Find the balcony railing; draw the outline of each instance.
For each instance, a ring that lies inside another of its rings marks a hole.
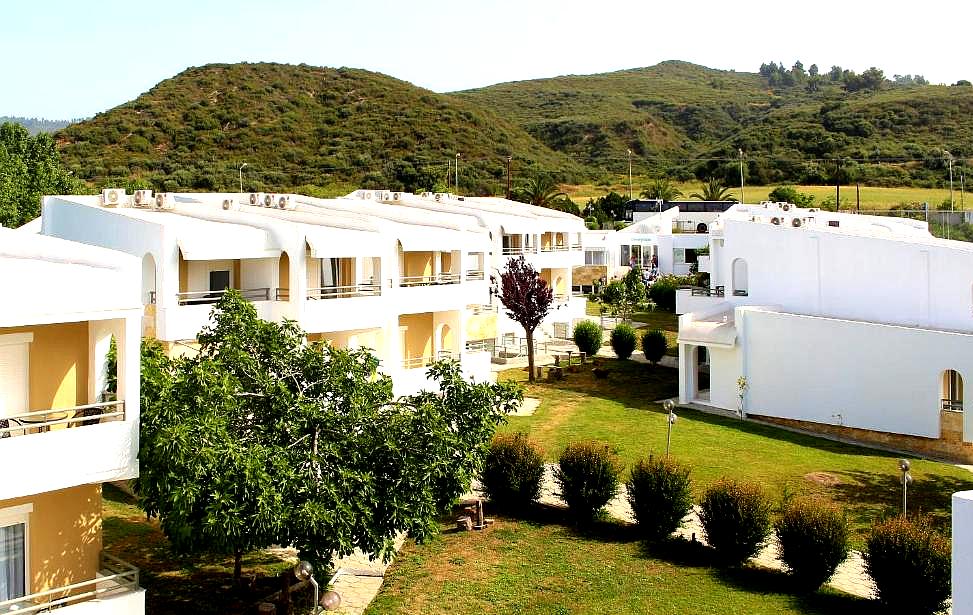
[[[458,355],[449,351],[440,351],[434,355],[429,355],[417,357],[412,357],[402,360],[402,366],[406,369],[415,369],[429,366],[438,361],[452,359],[459,359]]]
[[[531,254],[535,253],[535,249],[529,246],[527,247],[502,247],[502,255],[510,255]]]
[[[307,299],[312,300],[337,299],[343,298],[381,296],[381,285],[368,283],[370,284],[361,284],[312,288],[308,289]]]
[[[209,304],[216,303],[229,289],[223,290],[196,291],[186,292],[182,292],[177,294],[179,305],[188,305]],[[270,301],[271,290],[268,286],[267,288],[244,289],[236,289],[247,301]]]
[[[400,286],[405,287],[456,284],[461,282],[461,274],[448,273],[429,276],[403,276],[400,280]]]
[[[718,286],[714,288],[691,287],[691,295],[694,296],[717,297],[725,297],[725,286]]]
[[[51,427],[56,426],[76,427],[92,425],[108,421],[125,419],[125,401],[109,401],[66,408],[35,411],[0,418],[0,438],[30,434],[50,431]]]
[[[568,251],[571,249],[570,246],[564,245],[553,245],[549,246],[541,246],[541,252],[559,252]]]
[[[571,294],[558,293],[553,295],[553,303],[560,305],[566,304],[570,302]]]
[[[482,270],[468,270],[466,273],[466,280],[470,281],[485,280],[485,272]]]
[[[493,305],[476,304],[468,306],[471,315],[479,315],[491,313],[498,313],[499,309],[499,305]]]
[[[941,408],[943,411],[956,412],[963,412],[963,400],[943,399],[941,401]]]
[[[14,612],[22,614],[29,614],[49,611],[95,598],[105,598],[111,595],[139,590],[139,569],[124,561],[102,551],[99,574],[92,579],[46,590],[17,598],[0,601],[0,613]]]

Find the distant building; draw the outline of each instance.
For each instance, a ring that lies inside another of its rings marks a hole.
[[[736,201],[701,201],[697,200],[677,201],[645,200],[635,200],[627,202],[625,213],[626,219],[635,222],[639,222],[654,215],[668,210],[672,208],[678,208],[681,214],[679,222],[679,230],[686,232],[706,232],[705,227],[717,218],[719,214],[723,213],[736,204]]]

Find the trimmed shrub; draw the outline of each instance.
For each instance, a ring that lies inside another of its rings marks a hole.
[[[647,360],[656,365],[665,355],[668,348],[668,342],[664,333],[660,330],[653,330],[644,333],[641,339],[643,352]]]
[[[594,356],[601,347],[603,340],[603,332],[601,326],[596,322],[585,320],[578,323],[573,330],[573,338],[575,343],[580,351],[585,353],[589,356]]]
[[[554,479],[560,490],[559,495],[568,506],[572,514],[581,522],[587,522],[593,520],[607,503],[616,495],[622,466],[615,453],[604,443],[592,441],[571,443],[564,450],[554,471]]]
[[[544,460],[536,445],[523,433],[503,434],[495,436],[489,447],[484,462],[481,478],[483,489],[490,501],[498,506],[509,510],[528,506],[539,497],[544,470]]]
[[[634,329],[630,325],[623,323],[619,323],[612,331],[610,337],[610,343],[617,357],[621,359],[628,359],[632,354],[636,347],[636,334]]]
[[[664,275],[657,278],[649,288],[648,293],[649,298],[660,309],[670,312],[674,312],[676,307],[676,291],[681,282],[680,279],[672,275]]]
[[[727,565],[740,565],[758,553],[769,533],[771,506],[758,484],[743,482],[739,482],[723,478],[708,489],[701,500],[699,516],[707,541],[715,550],[719,558]]]
[[[692,504],[690,469],[672,460],[665,458],[655,460],[651,457],[647,460],[639,460],[632,469],[630,477],[626,484],[628,500],[640,531],[650,540],[660,540],[669,536],[681,526],[682,520],[690,511]]]
[[[848,555],[848,526],[843,512],[836,507],[808,499],[801,499],[789,505],[774,525],[775,533],[779,544],[780,558],[788,569],[796,585],[803,590],[814,591],[834,574],[835,570]]]
[[[867,571],[875,582],[880,600],[898,612],[924,614],[940,612],[951,593],[951,549],[949,539],[934,531],[925,518],[905,519],[897,517],[880,523],[872,528],[863,554]]]

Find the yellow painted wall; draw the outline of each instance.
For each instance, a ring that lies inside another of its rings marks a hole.
[[[553,233],[549,232],[544,232],[541,237],[541,245],[542,249],[548,249],[552,246],[553,242]]]
[[[402,351],[403,359],[433,356],[433,313],[428,313],[399,315],[399,329],[405,328]]]
[[[233,261],[233,268],[231,284],[231,288],[241,289],[241,261],[238,259]]]
[[[553,288],[552,271],[550,268],[543,268],[540,272],[540,278],[546,281],[549,287]]]
[[[468,316],[465,324],[466,330],[466,339],[471,340],[496,339],[497,335],[497,313],[488,313]]]
[[[338,348],[361,347],[371,349],[379,356],[383,356],[385,347],[382,329],[370,329],[352,330],[307,334],[308,341],[326,341]]]
[[[81,322],[11,328],[0,328],[0,335],[11,333],[33,333],[33,340],[29,345],[29,410],[42,410],[72,407],[88,403],[87,391],[88,381],[88,322]]]
[[[403,252],[403,270],[402,274],[404,277],[431,276],[433,272],[433,252]]]
[[[443,324],[439,331],[439,350],[449,352],[455,351],[454,344],[454,334],[452,328],[447,324]]]
[[[29,541],[30,593],[58,587],[94,578],[99,568],[99,556],[102,546],[102,497],[100,484],[82,486],[21,498],[0,501],[0,509],[29,503],[33,505],[33,510],[29,515]]]
[[[184,293],[188,292],[189,286],[189,271],[188,262],[183,257],[181,250],[179,252],[179,292]]]

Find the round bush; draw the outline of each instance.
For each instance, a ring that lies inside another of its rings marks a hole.
[[[487,450],[481,477],[481,482],[485,493],[492,503],[507,510],[527,507],[538,498],[544,471],[544,459],[534,443],[524,433],[496,435]]]
[[[554,471],[554,479],[560,490],[560,496],[568,506],[572,514],[581,522],[592,521],[601,510],[616,494],[622,467],[616,455],[606,444],[592,441],[571,443],[564,450]]]
[[[644,333],[641,339],[643,352],[647,360],[656,365],[665,355],[668,348],[668,343],[664,333],[660,330],[653,330]]]
[[[880,600],[897,612],[923,614],[935,613],[941,610],[951,593],[951,551],[949,539],[934,531],[926,519],[903,519],[898,517],[881,523],[872,528],[863,554],[867,571],[875,582]]]
[[[681,281],[676,276],[670,275],[664,275],[657,278],[649,288],[648,293],[649,297],[658,308],[670,312],[674,312],[676,307],[676,291]]]
[[[623,323],[619,323],[612,331],[610,337],[610,343],[617,357],[621,359],[628,359],[632,354],[636,347],[636,334],[634,329],[630,325]]]
[[[647,460],[639,460],[632,469],[630,477],[626,484],[627,498],[639,529],[649,540],[660,540],[669,536],[681,526],[682,520],[690,511],[692,504],[690,469],[676,462],[666,458],[655,460],[651,457]]]
[[[589,356],[594,356],[601,347],[603,339],[603,334],[601,326],[597,323],[587,320],[583,320],[576,325],[573,332],[573,338],[575,343],[580,351],[585,353]]]
[[[742,564],[759,552],[770,530],[770,518],[771,506],[758,484],[739,482],[723,478],[708,489],[701,500],[699,517],[708,543],[714,548],[719,558],[727,565],[735,565]]]
[[[835,570],[848,555],[848,526],[843,512],[836,507],[808,499],[803,499],[795,502],[787,507],[774,526],[779,545],[780,558],[788,569],[796,585],[805,591],[814,591],[834,574]]]

